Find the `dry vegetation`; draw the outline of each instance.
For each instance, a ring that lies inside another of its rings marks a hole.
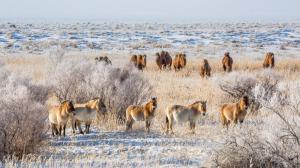
[[[231,167],[299,167],[300,135],[299,121],[300,117],[300,95],[300,85],[299,81],[300,71],[300,60],[295,58],[276,58],[276,64],[274,70],[262,70],[262,64],[263,58],[257,59],[234,57],[233,72],[228,74],[223,72],[221,64],[221,57],[208,59],[210,65],[212,69],[212,77],[208,79],[201,79],[199,73],[199,68],[202,58],[193,58],[187,57],[187,67],[178,72],[170,71],[159,71],[155,63],[154,53],[149,53],[147,59],[147,66],[143,73],[129,67],[129,54],[104,53],[112,60],[112,67],[94,64],[94,57],[102,55],[98,53],[65,53],[61,51],[56,51],[47,56],[29,55],[23,56],[17,55],[3,58],[4,62],[2,66],[12,73],[17,73],[28,78],[33,84],[18,86],[20,82],[16,82],[19,89],[11,88],[16,92],[14,96],[23,103],[14,107],[19,109],[15,111],[11,109],[5,110],[2,105],[6,100],[0,99],[1,111],[0,115],[9,116],[15,112],[15,116],[19,116],[21,121],[26,120],[21,114],[35,114],[43,112],[42,118],[35,118],[36,126],[42,128],[47,124],[44,118],[46,105],[44,95],[45,90],[61,99],[71,99],[77,102],[82,102],[97,96],[103,96],[111,113],[104,119],[96,121],[99,128],[111,131],[123,131],[126,127],[120,123],[124,109],[129,104],[140,104],[152,96],[156,96],[158,100],[158,108],[151,129],[154,133],[163,135],[165,130],[164,123],[164,109],[171,104],[189,104],[197,100],[207,100],[208,105],[207,110],[208,117],[202,118],[196,125],[196,136],[207,137],[214,139],[222,144],[222,148],[216,148],[214,153],[211,157],[210,166]],[[245,93],[251,96],[252,107],[244,125],[232,128],[227,131],[223,130],[219,121],[219,108],[222,103],[235,101]],[[192,137],[185,132],[186,126],[179,125],[175,137]],[[32,135],[28,141],[34,144],[43,139]],[[15,167],[15,159],[6,159],[7,167]],[[29,123],[20,123],[32,132],[36,130],[25,124]],[[47,166],[53,166],[54,162],[51,157],[47,162]],[[22,97],[24,91],[18,91],[24,88],[28,90],[26,96]],[[26,163],[31,162],[33,157],[24,159]],[[44,135],[42,130],[34,135]],[[10,124],[12,120],[8,117],[0,117],[7,119]],[[20,154],[30,153],[35,151],[29,150]],[[83,167],[89,167],[94,166],[87,163]],[[138,124],[134,128],[144,128]],[[5,133],[1,132],[1,141]],[[13,153],[6,152],[1,156]],[[26,107],[32,103],[34,107]],[[73,164],[69,161],[65,166]],[[37,91],[36,88],[43,90],[43,92]],[[10,151],[15,152],[19,150],[11,149]],[[2,81],[7,78],[1,76]],[[161,163],[154,163],[155,167]],[[137,166],[130,164],[126,166]],[[22,110],[25,106],[27,110]],[[0,120],[0,124],[5,123]]]

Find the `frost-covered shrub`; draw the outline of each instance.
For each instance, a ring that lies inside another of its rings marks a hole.
[[[45,132],[45,126],[46,124],[45,119],[47,118],[45,105],[44,104],[47,98],[47,88],[39,85],[33,84],[30,79],[23,77],[18,76],[9,72],[2,68],[0,68],[0,137],[0,159],[6,156],[13,155],[20,157],[25,154],[31,153],[35,151],[39,145],[39,143],[42,139]]]
[[[112,66],[108,66],[102,63],[96,64],[87,60],[77,60],[65,59],[55,67],[55,68],[49,75],[49,83],[52,88],[52,92],[61,100],[72,100],[78,103],[85,102],[95,97],[100,97],[104,102],[107,107],[108,111],[116,116],[118,121],[124,121],[125,117],[125,111],[128,106],[132,104],[140,104],[149,99],[152,89],[148,81],[144,78],[138,72],[131,68],[117,68]]]
[[[300,110],[300,81],[295,81],[291,82],[279,82],[272,90],[272,94],[266,94],[272,96],[266,99],[264,93],[268,92],[268,87],[260,91],[263,91],[263,96],[257,98],[262,107],[260,111],[264,111],[267,115],[259,119],[257,123],[252,125],[244,125],[242,129],[238,129],[229,132],[226,138],[226,142],[223,148],[215,153],[214,159],[216,166],[225,167],[300,167]]]
[[[261,107],[259,99],[269,100],[276,91],[277,86],[282,76],[277,75],[274,71],[270,70],[263,70],[261,73],[255,74],[248,72],[233,72],[224,76],[218,76],[214,77],[214,81],[221,90],[226,93],[226,95],[232,98],[236,101],[244,95],[248,95],[250,99],[250,108],[252,112],[256,111]]]
[[[242,96],[247,94],[247,95],[251,94],[251,92],[252,88],[256,85],[257,81],[257,80],[254,75],[249,73],[243,72],[233,72],[222,76],[216,76],[214,79],[215,83],[217,84],[220,89],[230,96],[237,99],[241,98]]]

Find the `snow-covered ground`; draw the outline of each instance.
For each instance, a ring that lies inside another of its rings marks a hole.
[[[178,51],[187,50],[190,52],[196,52],[203,51],[203,47],[219,49],[220,45],[222,50],[229,50],[233,48],[246,48],[250,51],[256,50],[262,48],[275,50],[290,48],[297,48],[300,43],[300,23],[272,24],[249,23],[225,24],[152,24],[149,23],[141,24],[93,23],[55,24],[56,23],[48,24],[2,23],[0,26],[0,47],[2,52],[18,52],[43,53],[54,47],[62,47],[69,50],[104,50],[108,51],[112,50],[117,51],[123,50],[136,51],[158,50],[162,48],[180,50]]]
[[[152,132],[148,134],[140,130],[136,130],[130,133],[127,133],[123,131],[102,131],[93,127],[93,132],[87,135],[74,135],[58,138],[49,137],[47,144],[45,149],[42,149],[41,158],[46,157],[48,161],[43,163],[45,167],[70,167],[82,165],[84,167],[120,167],[124,166],[128,167],[156,167],[160,166],[169,167],[198,167],[207,165],[213,150],[217,150],[220,145],[220,140],[211,134],[208,136],[207,134],[203,133],[193,135],[184,133],[184,135],[165,135],[161,133]],[[27,167],[31,164],[25,162]],[[199,128],[198,131],[199,131],[204,128]]]

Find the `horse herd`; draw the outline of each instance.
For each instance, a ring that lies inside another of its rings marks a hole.
[[[174,60],[173,60],[168,51],[163,51],[155,53],[156,59],[155,61],[159,70],[171,70],[173,64],[173,68],[176,72],[182,69],[186,66],[187,63],[186,54],[182,53],[177,53],[175,56]],[[144,53],[144,55],[132,55],[130,59],[130,63],[139,70],[143,71],[144,68],[146,68],[147,62],[147,57]],[[206,78],[211,76],[211,67],[207,59],[203,59],[199,67],[199,73],[202,78]],[[223,57],[222,60],[222,67],[225,73],[226,72],[231,72],[232,70],[233,60],[229,52],[225,52]],[[274,53],[270,52],[265,53],[265,58],[263,62],[263,68],[269,68],[267,67],[273,68],[275,64],[275,62]],[[107,56],[103,56],[105,57],[96,57],[95,60],[97,62],[103,62],[107,65],[111,65],[112,64],[110,60]]]
[[[83,104],[73,104],[72,101],[67,100],[63,102],[58,106],[52,107],[49,110],[49,119],[52,132],[52,136],[61,135],[65,136],[65,132],[68,120],[72,121],[71,122],[73,134],[75,134],[77,126],[81,134],[90,132],[90,126],[93,120],[100,116],[101,114],[105,114],[107,112],[106,107],[100,98],[95,98]],[[195,133],[196,122],[201,116],[205,116],[207,103],[206,101],[197,101],[187,106],[181,105],[172,105],[168,106],[165,110],[165,124],[167,129],[166,133],[174,134],[172,127],[174,123],[180,123],[189,122],[191,133]],[[134,122],[144,121],[146,130],[148,133],[150,130],[150,126],[151,122],[155,116],[155,112],[157,108],[157,98],[153,96],[150,100],[143,105],[130,105],[126,110],[126,131],[130,131]],[[238,102],[234,103],[225,104],[221,107],[220,112],[220,117],[222,125],[228,129],[230,123],[234,123],[236,125],[238,121],[242,124],[247,113],[247,109],[249,105],[249,101],[247,96],[243,96]],[[85,123],[86,127],[84,133],[81,128],[81,123]]]
[[[49,118],[52,135],[65,136],[65,131],[68,121],[71,120],[72,132],[75,134],[77,128],[81,134],[90,132],[90,126],[93,120],[102,115],[100,114],[105,114],[107,110],[105,105],[100,98],[95,98],[83,104],[74,104],[69,100],[64,101],[58,106],[51,107],[49,110]],[[165,109],[165,117],[166,133],[173,133],[172,127],[175,122],[189,122],[191,132],[195,133],[195,124],[200,116],[205,116],[206,112],[206,101],[197,101],[189,105],[171,105]],[[134,122],[144,121],[146,130],[149,133],[151,121],[154,118],[157,107],[157,98],[153,97],[143,105],[130,105],[126,110],[126,131],[130,131]],[[244,96],[237,102],[222,105],[220,111],[220,118],[222,125],[228,129],[230,123],[238,124],[238,122],[243,123],[245,117],[247,113],[247,109],[249,106],[249,101],[248,96]],[[160,53],[156,53],[156,64],[160,70],[167,69],[171,70],[173,64],[174,71],[178,71],[186,66],[186,55],[183,53],[176,54],[174,61],[167,51],[161,51]],[[133,55],[129,61],[138,69],[142,71],[146,66],[146,55]],[[230,56],[229,52],[226,52],[222,60],[222,64],[224,72],[232,72],[233,59]],[[204,59],[200,67],[200,73],[201,77],[209,77],[211,73],[211,68],[207,59]],[[267,52],[263,64],[263,68],[274,67],[274,54],[270,52]],[[112,64],[108,57],[95,57],[96,62],[103,62],[108,65]],[[82,131],[81,127],[81,123],[85,123],[85,131]]]

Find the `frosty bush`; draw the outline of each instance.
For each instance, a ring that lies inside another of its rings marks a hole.
[[[232,131],[228,134],[224,148],[217,152],[214,159],[217,166],[226,167],[300,167],[300,125],[299,127],[300,119],[300,81],[296,81],[294,82],[283,82],[277,83],[276,87],[273,87],[271,93],[269,87],[260,87],[262,94],[257,96],[257,101],[259,101],[262,107],[260,111],[264,111],[267,115],[259,120],[261,124],[247,125],[241,129]],[[266,99],[266,95],[272,96]]]
[[[44,103],[47,98],[47,88],[42,86],[33,84],[28,78],[20,77],[14,74],[10,73],[4,69],[0,67],[0,81],[1,79],[0,88],[0,158],[1,159],[6,156],[13,155],[20,157],[25,154],[31,153],[35,151],[39,145],[39,143],[42,139],[45,132],[46,118],[46,109]]]
[[[230,96],[236,99],[238,99],[242,97],[243,95],[247,94],[247,95],[251,94],[251,91],[257,82],[257,80],[254,75],[248,73],[242,72],[234,72],[230,73],[225,75],[226,76],[218,77],[214,78],[219,88]]]
[[[107,66],[103,63],[95,64],[87,60],[71,60],[65,59],[60,63],[58,64],[53,72],[49,73],[49,82],[52,88],[53,93],[61,100],[73,100],[78,103],[85,102],[95,97],[100,97],[104,102],[107,107],[108,111],[116,116],[118,121],[124,122],[125,117],[125,111],[128,106],[132,104],[141,104],[149,98],[152,91],[152,88],[147,80],[142,77],[139,73],[130,68],[118,68],[111,66]]]
[[[277,75],[274,71],[270,70],[263,70],[263,71],[257,74],[255,74],[247,72],[233,72],[224,76],[220,77],[221,76],[216,76],[214,79],[215,82],[222,91],[226,93],[226,95],[232,98],[236,101],[242,97],[244,95],[248,95],[250,99],[250,108],[252,112],[256,111],[261,107],[260,102],[258,99],[258,97],[262,98],[266,100],[269,100],[276,90],[276,88],[278,84],[281,79],[281,76]]]

